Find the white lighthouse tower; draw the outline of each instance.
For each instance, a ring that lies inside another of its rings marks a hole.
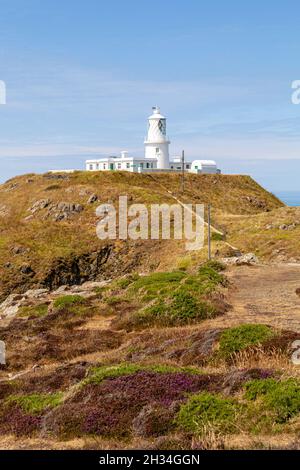
[[[147,137],[144,143],[145,145],[145,159],[157,159],[157,169],[169,169],[169,146],[170,142],[167,137],[166,132],[166,118],[161,114],[158,106],[152,108],[154,113],[148,118],[149,124]]]

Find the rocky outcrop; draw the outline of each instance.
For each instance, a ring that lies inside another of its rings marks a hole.
[[[88,198],[87,203],[89,204],[93,204],[93,203],[98,201],[98,197],[97,194],[93,193],[95,194],[93,194]]]
[[[50,199],[43,199],[36,201],[32,206],[32,207],[28,209],[32,214],[34,214],[39,211],[43,209],[44,209],[49,206],[51,202]]]
[[[112,245],[107,245],[98,251],[93,252],[80,255],[71,256],[67,258],[62,258],[56,259],[46,275],[42,283],[43,285],[52,290],[64,285],[79,285],[87,281],[102,280],[105,269],[105,265],[112,253],[113,249]]]
[[[254,265],[258,263],[259,261],[255,254],[251,253],[248,253],[243,255],[234,257],[222,258],[222,262],[228,265],[235,265],[239,266],[246,265]]]
[[[0,319],[9,318],[13,318],[17,314],[20,307],[27,305],[29,301],[41,300],[46,298],[48,294],[48,289],[32,289],[22,294],[12,294],[7,297],[5,301],[0,304]]]
[[[70,202],[66,202],[62,201],[58,203],[54,203],[49,199],[42,199],[35,202],[32,207],[28,209],[32,215],[44,209],[47,209],[44,215],[44,219],[50,218],[55,221],[59,221],[67,219],[74,215],[79,213],[83,211],[84,209],[83,205],[76,203]]]
[[[254,196],[243,196],[242,199],[249,203],[251,206],[264,211],[269,212],[270,210],[267,203],[265,201]]]

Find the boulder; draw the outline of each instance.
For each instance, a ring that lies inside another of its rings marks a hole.
[[[93,194],[88,198],[87,203],[90,204],[91,204],[98,201],[98,197],[97,194]]]
[[[44,297],[49,294],[49,289],[43,288],[39,288],[41,289],[31,289],[25,292],[23,296],[24,298],[29,299],[41,299],[39,298]]]
[[[38,211],[46,208],[50,205],[51,201],[50,199],[42,199],[37,201],[33,204],[33,205],[29,210],[32,214],[36,213]]]
[[[259,261],[255,254],[251,253],[249,253],[236,257],[222,258],[222,262],[228,265],[235,265],[239,266],[244,265],[254,265],[258,263]]]

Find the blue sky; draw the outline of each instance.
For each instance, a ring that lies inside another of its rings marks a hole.
[[[136,155],[142,154],[147,115],[157,103],[168,118],[168,131],[171,141],[171,154],[177,155],[184,147],[188,158],[215,158],[224,173],[249,173],[270,190],[299,190],[300,156],[300,107],[291,103],[291,82],[300,78],[299,56],[300,38],[299,20],[300,4],[294,0],[282,2],[252,0],[245,2],[230,0],[203,1],[197,0],[126,0],[0,0],[0,79],[5,81],[7,88],[7,105],[0,105],[0,181],[19,173],[45,171],[51,168],[82,168],[85,158],[117,153],[121,150],[127,150]]]

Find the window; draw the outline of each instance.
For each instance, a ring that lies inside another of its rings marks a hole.
[[[165,134],[166,130],[166,121],[163,119],[162,119],[158,121],[158,127],[161,133],[164,134]]]
[[[91,170],[93,170],[93,165],[91,163],[89,166],[90,171]]]
[[[160,149],[158,148],[156,148],[156,153],[159,153]]]
[[[188,163],[186,166],[186,169],[190,169],[190,165]]]
[[[121,163],[118,163],[117,167],[118,165],[118,169],[121,169]]]
[[[130,168],[130,163],[126,163],[126,167],[127,169]]]
[[[180,170],[182,169],[181,166],[176,166],[178,167],[175,169]]]
[[[103,167],[104,171],[106,168],[106,164],[104,162]]]
[[[96,169],[99,170],[99,163],[96,164]]]
[[[173,165],[171,165],[171,169],[174,169]]]
[[[150,168],[150,165],[147,161],[146,166],[148,168]]]
[[[140,163],[140,167],[143,168],[143,163]]]

